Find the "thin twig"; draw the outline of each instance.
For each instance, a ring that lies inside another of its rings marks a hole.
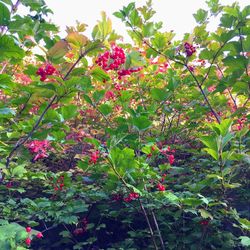
[[[38,127],[40,123],[43,119],[43,118],[56,99],[57,97],[57,95],[55,95],[48,104],[42,113],[39,118],[36,122],[32,129],[28,134],[27,136],[26,136],[22,139],[18,141],[18,142],[15,146],[11,151],[8,156],[6,160],[6,168],[8,168],[12,157],[17,149],[27,141],[33,134]]]
[[[154,211],[151,211],[155,226],[156,226],[156,229],[158,233],[158,235],[160,239],[162,249],[165,250],[166,249],[165,246],[161,233],[161,231],[160,231],[158,223],[155,215]]]
[[[109,127],[112,128],[112,125],[107,118],[103,113],[103,112],[100,111],[95,104],[91,105],[95,108],[104,119]]]
[[[2,70],[1,68],[0,74],[3,74],[9,62],[10,61],[6,61],[3,65]]]
[[[210,64],[210,66],[206,74],[203,78],[200,84],[201,85],[203,85],[209,75],[209,74],[214,63],[217,57],[222,49],[226,44],[228,41],[227,39],[227,41],[222,44],[222,45],[217,51],[214,55],[212,60]]]
[[[151,237],[152,240],[155,248],[155,250],[159,250],[158,249],[155,239],[153,230],[149,219],[146,211],[142,203],[140,198],[136,199],[139,201],[140,207],[143,213],[149,228],[150,233]],[[117,176],[128,190],[131,191],[133,191],[128,185],[126,182],[117,170],[115,166],[114,166],[112,161],[110,160],[112,159],[107,158],[108,162],[110,163],[111,167]]]
[[[149,220],[148,216],[144,207],[140,199],[138,199],[141,209],[142,210],[147,222],[150,232],[151,238],[153,242],[154,246],[156,250],[158,249],[154,236],[153,230]]]
[[[186,64],[185,65],[185,66],[190,73],[194,79],[203,96],[205,101],[209,107],[213,115],[216,119],[216,120],[220,125],[220,119],[217,113],[213,108],[210,103],[201,85],[196,77]]]
[[[18,113],[18,115],[21,115],[24,110],[25,110],[30,99],[32,95],[33,94],[29,94],[29,96],[24,104],[22,108]]]
[[[237,103],[232,94],[229,88],[227,88],[227,89],[232,100],[236,109],[238,108],[237,105]],[[223,77],[224,78],[225,78],[224,74],[219,65],[217,63],[217,66],[219,70]]]
[[[42,121],[44,117],[47,112],[57,99],[59,100],[58,96],[56,95],[54,95],[54,96],[48,104],[38,119],[30,132],[25,137],[20,139],[16,144],[15,146],[10,152],[6,159],[6,165],[5,163],[6,168],[8,168],[12,158],[14,154],[33,134],[39,126],[40,122]],[[92,47],[81,54],[77,60],[72,66],[63,78],[65,81],[72,71],[83,57],[87,55],[90,51],[94,49],[94,47]],[[5,178],[4,177],[3,175],[1,181]]]
[[[216,58],[221,50],[225,45],[228,42],[226,41],[215,54],[210,66],[210,67],[207,72],[207,73],[204,77],[201,83],[199,82],[193,73],[189,68],[187,65],[187,63],[183,63],[172,58],[169,59],[173,61],[175,61],[174,62],[186,67],[194,79],[204,98],[212,113],[216,119],[218,123],[220,123],[220,119],[218,115],[213,108],[210,103],[206,95],[201,86],[202,84],[206,79],[210,72],[212,65],[216,59]],[[165,54],[164,54],[160,51],[156,49],[150,44],[146,41],[144,39],[141,33],[134,29],[134,28],[130,22],[128,21],[125,22],[130,26],[132,30],[142,41],[143,42],[153,50],[160,55],[164,56],[167,60],[169,60]]]

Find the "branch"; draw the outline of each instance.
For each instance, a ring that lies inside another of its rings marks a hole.
[[[138,198],[138,199],[140,206],[141,209],[143,213],[149,228],[150,233],[152,241],[153,241],[154,246],[155,250],[159,250],[158,249],[155,239],[153,230],[151,225],[150,222],[149,218],[145,209],[142,203],[140,198]],[[130,192],[133,191],[128,185],[126,182],[117,170],[113,163],[112,163],[111,159],[107,158],[108,162],[110,163],[111,167],[117,176],[121,181],[124,185]]]
[[[220,48],[216,53],[211,63],[211,65],[207,73],[204,77],[201,83],[199,83],[199,82],[193,73],[189,68],[186,63],[183,63],[172,58],[170,60],[174,61],[176,63],[186,67],[194,79],[204,98],[212,113],[216,119],[218,123],[220,123],[220,119],[218,115],[212,107],[206,95],[201,86],[204,81],[205,81],[207,77],[210,72],[212,65],[214,62],[217,56],[221,50],[225,45],[227,41],[220,47]],[[134,33],[146,44],[153,50],[160,55],[164,56],[167,60],[169,60],[168,59],[165,54],[164,54],[153,47],[152,45],[145,41],[141,33],[140,33],[134,29],[134,28],[129,21],[126,21],[126,22],[131,28]]]
[[[58,97],[58,101],[60,98],[56,95],[54,95],[54,96],[48,104],[38,119],[30,132],[25,137],[20,139],[16,144],[15,146],[10,152],[6,159],[6,165],[5,163],[6,168],[9,168],[9,165],[14,154],[33,134],[39,126],[45,115],[50,108],[54,103],[54,102]],[[63,80],[67,80],[66,79],[82,58],[87,55],[88,52],[94,49],[95,48],[90,48],[80,55],[76,62],[75,62],[63,78]],[[1,181],[4,179],[4,175],[1,180]]]
[[[201,85],[196,77],[186,64],[185,65],[185,66],[190,73],[194,79],[203,96],[205,101],[209,107],[213,115],[216,119],[216,120],[220,125],[220,119],[218,115],[211,105]]]
[[[206,80],[209,75],[209,74],[214,63],[218,55],[222,49],[226,44],[228,41],[227,39],[227,41],[222,44],[222,45],[214,55],[212,61],[211,60],[210,66],[206,74],[203,78],[200,85],[204,85],[203,84]]]
[[[106,123],[111,129],[113,127],[109,120],[107,118],[103,113],[103,112],[100,111],[96,105],[97,104],[92,103],[94,104],[91,104],[93,108],[97,110],[102,117],[103,117],[106,122]]]
[[[11,161],[12,157],[17,149],[27,141],[33,134],[39,125],[45,115],[56,99],[57,97],[57,95],[55,95],[48,104],[42,114],[41,114],[39,118],[36,122],[32,129],[28,134],[28,135],[24,137],[25,138],[19,140],[15,146],[11,151],[8,156],[6,160],[6,168],[8,168]]]
[[[18,115],[21,115],[22,113],[26,108],[29,101],[32,96],[32,94],[30,94],[23,106],[23,107],[18,113]]]
[[[155,249],[158,250],[158,249],[154,236],[153,230],[150,223],[148,216],[142,203],[140,199],[139,200],[138,198],[141,209],[142,210],[147,222],[150,232],[151,238],[153,242]]]
[[[132,30],[141,40],[144,44],[145,44],[155,52],[160,55],[164,57],[167,61],[168,62],[170,67],[173,69],[171,64],[169,63],[169,58],[167,58],[167,56],[160,51],[154,48],[151,44],[144,40],[144,38],[142,34],[135,29],[129,21],[126,21],[126,22]],[[175,62],[184,66],[185,65],[181,62],[177,61],[173,59],[170,59],[171,60]]]
[[[63,78],[63,80],[66,80],[67,78],[71,73],[76,66],[80,61],[82,58],[83,58],[90,52],[98,47],[102,47],[104,45],[100,44],[98,46],[94,47],[92,47],[86,50],[82,53],[80,55],[76,62],[74,63],[66,74]]]
[[[16,0],[18,1],[14,4],[12,4],[11,13],[12,14],[14,14],[16,12],[21,1],[22,0]]]
[[[155,215],[154,211],[151,211],[155,226],[156,226],[156,229],[159,235],[160,240],[162,249],[165,250],[166,249],[164,243],[161,233],[161,231],[160,231],[158,223]]]
[[[9,60],[7,60],[3,65],[2,69],[0,70],[0,74],[4,74],[3,73],[5,70],[9,62]]]
[[[227,89],[232,100],[236,109],[238,108],[237,105],[236,100],[234,99],[232,94],[229,88],[227,88]],[[219,70],[223,77],[224,78],[225,78],[224,74],[219,65],[217,63],[217,66]]]

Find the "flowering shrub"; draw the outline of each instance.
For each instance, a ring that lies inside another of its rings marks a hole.
[[[141,7],[132,2],[113,15],[125,25],[132,40],[131,44],[123,42],[120,35],[113,30],[111,19],[102,12],[101,19],[94,28],[90,38],[85,35],[86,25],[78,22],[75,27],[67,27],[65,38],[61,38],[55,25],[47,21],[51,11],[43,1],[23,1],[0,1],[0,198],[0,249],[205,249],[246,249],[250,246],[249,229],[248,193],[249,165],[249,42],[249,5],[241,9],[237,3],[225,7],[215,0],[207,0],[207,10],[199,9],[194,15],[197,25],[190,34],[185,34],[182,40],[175,40],[173,31],[168,32],[162,29],[162,23],[153,21],[154,12],[151,0]],[[206,26],[215,17],[220,20],[216,31],[209,31]],[[24,16],[17,14],[20,6],[26,8],[30,14]]]

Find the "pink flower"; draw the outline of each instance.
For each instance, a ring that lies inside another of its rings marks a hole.
[[[32,81],[32,79],[28,76],[23,73],[16,73],[15,76],[17,82],[23,85],[27,85],[31,83]]]
[[[99,151],[98,150],[94,152],[93,151],[90,158],[89,163],[92,163],[96,164],[96,163],[100,156],[99,155]]]
[[[31,242],[31,239],[30,238],[26,238],[25,242],[26,244],[26,245],[30,246]]]
[[[50,149],[50,142],[47,140],[38,141],[40,140],[33,140],[35,141],[31,141],[27,146],[27,147],[31,153],[36,154],[34,158],[34,161],[36,161],[36,160],[48,157],[47,150],[48,149]]]
[[[212,92],[216,90],[216,86],[209,86],[208,89],[209,92]]]
[[[152,157],[152,153],[148,153],[150,154],[147,154],[147,158],[151,158]]]
[[[36,234],[36,237],[40,239],[41,238],[43,237],[43,234],[40,232]]]
[[[168,155],[168,160],[171,166],[173,164],[175,159],[174,156],[175,155]]]
[[[131,201],[139,198],[139,194],[134,192],[131,192],[128,196],[124,198],[125,203],[126,202],[130,202]]]
[[[32,107],[29,111],[30,114],[37,114],[38,111],[40,107],[37,105],[36,105]]]
[[[187,42],[185,42],[184,45],[185,52],[188,57],[192,56],[196,51],[196,48],[192,45]]]
[[[165,191],[165,186],[160,183],[158,183],[157,186],[158,191]]]
[[[109,100],[112,99],[114,100],[115,98],[115,94],[111,91],[110,90],[105,93],[105,98]]]

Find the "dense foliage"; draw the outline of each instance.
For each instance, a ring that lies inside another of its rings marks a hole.
[[[0,0],[0,216],[0,250],[19,249],[186,249],[246,249],[250,246],[249,229],[249,159],[249,71],[250,29],[249,24],[250,6],[241,9],[236,2],[231,6],[223,6],[216,0],[207,0],[207,10],[199,9],[194,16],[197,24],[192,33],[185,34],[182,40],[176,40],[174,32],[163,31],[161,22],[153,22],[154,11],[150,0],[143,6],[137,7],[133,2],[114,14],[127,28],[133,43],[124,43],[121,36],[112,30],[111,19],[102,12],[101,19],[93,29],[91,38],[86,36],[86,25],[78,22],[75,27],[67,27],[67,36],[63,40],[58,34],[58,28],[47,20],[52,13],[43,0],[19,0],[14,3],[10,0]],[[219,20],[218,29],[209,32],[207,25],[215,19]],[[19,15],[18,9],[23,4],[30,12],[26,15]]]

